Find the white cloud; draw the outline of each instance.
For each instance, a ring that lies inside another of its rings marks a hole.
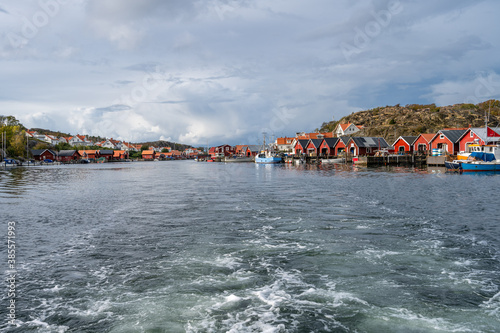
[[[194,144],[240,143],[260,139],[263,130],[279,135],[293,135],[296,131],[312,130],[334,117],[338,119],[356,110],[390,104],[430,103],[447,104],[459,103],[471,95],[481,100],[474,92],[481,76],[498,82],[499,69],[496,17],[500,4],[493,1],[444,1],[429,3],[399,1],[402,10],[392,14],[387,24],[376,18],[389,8],[386,1],[338,1],[316,0],[306,3],[298,0],[256,1],[220,0],[214,1],[196,0],[69,0],[45,26],[22,47],[13,48],[5,33],[0,35],[0,85],[0,107],[33,127],[47,127],[69,132],[119,137],[129,140],[154,140],[162,137]],[[1,6],[0,31],[22,33],[22,17],[29,17],[41,10],[37,1],[11,2]],[[348,60],[340,47],[341,42],[354,44],[357,33],[378,24],[381,28]],[[117,104],[128,106],[123,108],[109,107]],[[483,99],[499,96],[491,93]]]
[[[479,73],[474,77],[469,80],[451,81],[445,81],[432,86],[432,92],[429,97],[438,105],[448,105],[458,103],[471,103],[476,104],[492,98],[500,99],[500,76],[496,73]]]

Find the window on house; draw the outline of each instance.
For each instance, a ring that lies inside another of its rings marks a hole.
[[[471,139],[473,136],[473,132],[471,130],[470,135]]]
[[[444,135],[442,133],[440,136],[440,139],[444,139]]]

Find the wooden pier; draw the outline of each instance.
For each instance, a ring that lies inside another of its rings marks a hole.
[[[432,156],[422,155],[388,155],[386,156],[346,156],[344,164],[350,164],[368,166],[385,166],[389,165],[404,166],[422,166],[428,164],[428,159]],[[298,157],[294,156],[289,156],[284,159],[286,163],[297,164],[303,163],[312,164],[321,164],[323,159],[334,158],[331,156],[302,156]],[[433,164],[431,165],[444,165],[444,158],[442,162],[440,160],[432,160]]]
[[[386,156],[362,156],[354,159],[354,164],[356,165],[377,166],[394,165],[415,166],[424,165],[426,164],[427,156],[423,155],[390,155]]]

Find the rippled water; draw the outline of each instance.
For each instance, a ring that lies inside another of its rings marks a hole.
[[[500,332],[500,224],[498,204],[499,175],[450,175],[403,168],[377,169],[301,166],[201,163],[180,161],[49,167],[0,171],[0,200],[4,240],[7,232],[7,220],[17,223],[17,306],[18,328],[6,325],[6,290],[0,305],[1,330],[16,332]],[[6,266],[6,251],[1,251],[3,271]]]

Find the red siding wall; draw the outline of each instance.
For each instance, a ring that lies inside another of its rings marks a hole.
[[[414,151],[418,151],[418,148],[419,144],[424,144],[426,148],[426,149],[424,150],[429,151],[429,144],[425,139],[424,137],[420,136],[419,137],[415,142],[413,145],[413,149]]]
[[[345,145],[341,140],[339,140],[335,148],[335,155],[339,155],[339,150],[341,151],[345,151],[346,146]]]
[[[46,159],[56,160],[55,159],[55,158],[54,154],[53,154],[48,151],[44,151],[41,155],[35,158],[37,160],[42,161]]]
[[[447,146],[447,152],[452,155],[456,153],[454,145],[445,135],[443,139],[439,138],[441,137],[441,134],[438,134],[430,144],[431,144],[432,149],[434,149],[438,148],[438,144],[446,144]],[[458,144],[457,147],[458,149]]]
[[[394,145],[395,151],[396,153],[400,152],[400,147],[404,147],[404,152],[410,152],[413,150],[409,147],[411,146],[405,142],[401,137],[399,140],[398,139]]]
[[[477,139],[479,140],[478,144],[485,144],[485,142],[478,137],[474,132],[468,131],[464,136],[459,142],[459,150],[463,152],[464,152],[466,147],[467,143],[474,143],[474,140]],[[472,137],[470,136],[471,132],[473,136]]]
[[[311,151],[312,153],[310,154],[314,154],[316,155],[318,154],[317,150],[312,142],[309,142],[309,143],[306,148],[306,152],[309,153]]]

